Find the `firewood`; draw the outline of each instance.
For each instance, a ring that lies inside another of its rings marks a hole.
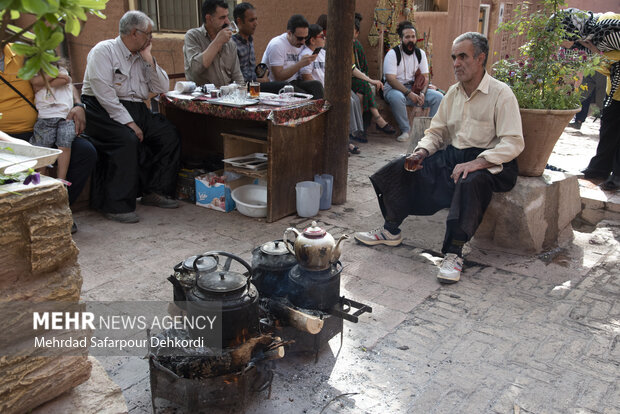
[[[273,300],[269,302],[269,308],[278,319],[301,331],[313,334],[317,334],[323,329],[324,320],[316,316],[304,313],[298,310],[294,309],[279,302]]]

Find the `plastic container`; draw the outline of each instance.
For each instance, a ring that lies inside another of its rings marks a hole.
[[[318,213],[320,205],[321,191],[322,189],[321,184],[311,181],[303,181],[296,184],[296,202],[297,214],[301,217],[313,217]]]
[[[319,183],[322,187],[322,192],[320,200],[320,210],[325,210],[331,208],[332,199],[333,183],[333,176],[329,174],[324,174],[320,175],[316,174],[314,177],[314,181]]]
[[[251,184],[239,187],[233,190],[231,194],[233,200],[235,201],[237,209],[241,214],[251,217],[267,217],[267,187],[265,186]]]

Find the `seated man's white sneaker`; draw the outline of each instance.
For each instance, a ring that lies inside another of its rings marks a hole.
[[[405,142],[409,140],[410,136],[409,132],[405,132],[401,133],[396,139],[398,142]]]
[[[463,263],[463,259],[457,255],[452,253],[445,254],[445,256],[438,273],[437,278],[440,283],[457,283],[460,279],[460,275],[462,271]]]
[[[371,246],[375,245],[382,244],[390,246],[397,246],[402,243],[403,238],[401,233],[395,235],[391,233],[387,230],[383,228],[379,228],[368,232],[357,232],[354,234],[354,238],[361,243],[367,245]]]

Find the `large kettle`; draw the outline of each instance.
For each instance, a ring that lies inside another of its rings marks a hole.
[[[329,269],[331,265],[337,262],[341,254],[340,242],[350,237],[346,234],[340,237],[337,243],[332,235],[317,225],[316,221],[313,221],[310,227],[301,232],[294,228],[287,228],[284,233],[283,239],[288,250],[295,255],[299,265],[307,270],[316,271],[321,271]],[[287,237],[288,233],[295,233],[296,238],[292,249]]]

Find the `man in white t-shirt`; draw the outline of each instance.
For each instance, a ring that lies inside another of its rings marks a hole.
[[[301,69],[315,61],[316,55],[307,55],[300,58],[300,54],[305,41],[308,36],[309,24],[305,18],[301,15],[295,14],[288,20],[286,32],[272,39],[267,46],[262,58],[262,63],[265,63],[269,69],[269,81],[284,81],[294,86],[296,91],[306,93],[312,94],[314,99],[323,98],[323,87],[319,81],[313,80],[305,80],[299,79],[299,73]]]
[[[424,51],[415,47],[417,36],[415,29],[412,23],[405,21],[398,25],[397,32],[401,40],[401,44],[390,50],[384,58],[384,72],[386,80],[384,91],[385,100],[389,103],[393,114],[401,131],[401,135],[397,137],[397,141],[407,141],[409,137],[410,126],[408,120],[406,106],[415,106],[430,107],[430,117],[434,116],[438,109],[443,96],[440,92],[428,88],[429,82],[429,71],[427,59]],[[416,73],[419,69],[417,76],[424,77],[416,82]]]

